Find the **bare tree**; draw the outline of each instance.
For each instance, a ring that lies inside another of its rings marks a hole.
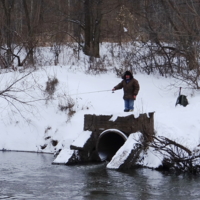
[[[33,75],[32,73],[34,72],[30,71],[22,75],[21,73],[16,76],[15,75],[17,74],[15,74],[7,80],[3,80],[6,78],[4,77],[3,77],[1,85],[0,96],[0,98],[4,100],[7,104],[7,106],[13,110],[18,113],[25,119],[27,118],[22,114],[23,112],[23,108],[26,112],[30,112],[30,107],[34,107],[33,103],[39,101],[45,101],[46,99],[47,98],[43,98],[35,97],[32,92],[34,88],[40,88],[40,86],[35,83],[31,84],[27,81],[27,78]],[[2,104],[3,106],[3,101]]]
[[[0,9],[4,12],[0,14],[5,20],[1,22],[1,42],[0,46],[1,52],[1,57],[6,61],[7,65],[3,67],[9,68],[7,67],[12,67],[15,58],[17,61],[17,66],[23,66],[27,62],[34,64],[34,49],[38,46],[39,42],[39,32],[40,28],[39,28],[42,24],[41,20],[42,16],[42,10],[43,2],[42,0],[36,1],[31,0],[29,4],[27,0],[16,1],[14,0],[4,1],[6,0],[0,0],[1,5]]]
[[[11,65],[12,55],[11,50],[12,52],[12,41],[13,43],[12,36],[13,38],[12,26],[11,19],[12,15],[12,11],[14,7],[14,4],[15,0],[1,0],[1,4],[3,8],[3,11],[5,22],[3,26],[4,26],[4,35],[5,41],[4,41],[6,45],[5,47],[6,55],[6,68],[7,68]]]
[[[23,0],[23,5],[25,17],[24,18],[26,23],[27,33],[26,37],[26,41],[24,44],[25,48],[27,52],[27,57],[30,63],[33,64],[34,64],[34,50],[37,45],[39,42],[39,35],[38,37],[39,26],[41,26],[42,5],[42,0],[34,1],[31,0],[31,4],[29,5],[28,5],[26,0]]]
[[[133,63],[135,63],[141,67],[141,69],[148,73],[152,73],[157,71],[163,76],[172,76],[186,82],[191,87],[199,89],[198,81],[200,76],[199,67],[199,63],[200,47],[199,43],[200,37],[200,14],[199,10],[200,6],[200,2],[195,0],[188,1],[186,0],[177,0],[179,1],[171,0],[143,0],[138,3],[137,8],[139,9],[134,9],[130,6],[128,10],[132,9],[133,21],[137,22],[139,26],[131,27],[129,28],[135,31],[129,35],[133,42],[133,47],[135,47],[133,59]],[[142,45],[138,48],[136,43],[137,41],[144,45]],[[123,13],[123,18],[127,18],[127,12]],[[127,23],[127,20],[123,22]],[[138,37],[131,36],[133,35]]]
[[[89,56],[95,57],[99,57],[99,51],[100,35],[100,31],[102,16],[101,5],[102,7],[102,0],[94,0],[96,1],[90,0],[84,0],[84,23],[85,25],[84,30],[85,38],[84,47],[83,49],[85,54]]]

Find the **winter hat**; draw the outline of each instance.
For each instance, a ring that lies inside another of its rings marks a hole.
[[[126,75],[129,75],[131,80],[133,77],[132,73],[130,71],[126,71],[124,74],[123,79],[126,79]]]

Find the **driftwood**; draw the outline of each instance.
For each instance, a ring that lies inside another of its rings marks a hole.
[[[154,140],[153,141],[149,146],[153,147],[155,150],[160,152],[164,157],[163,161],[163,165],[158,168],[160,169],[164,169],[182,172],[199,173],[200,171],[200,165],[198,164],[200,160],[200,152],[199,150],[195,151],[192,151],[186,147],[168,138],[164,137],[159,137],[153,136]]]

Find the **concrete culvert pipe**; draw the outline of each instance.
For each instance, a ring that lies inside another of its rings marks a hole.
[[[103,131],[100,135],[97,142],[97,146],[96,148],[99,156],[102,161],[107,160],[105,161],[110,161],[115,154],[119,149],[124,144],[127,139],[127,136],[122,132],[116,129],[110,129]]]

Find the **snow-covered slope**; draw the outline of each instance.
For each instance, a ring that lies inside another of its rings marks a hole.
[[[17,103],[16,105],[19,109],[20,113],[13,107],[7,104],[5,99],[0,98],[0,115],[1,119],[0,124],[1,129],[0,134],[0,149],[26,151],[46,152],[53,153],[62,148],[69,149],[70,144],[82,133],[83,128],[84,114],[108,114],[112,114],[114,119],[117,116],[123,116],[131,114],[123,112],[123,91],[119,90],[114,93],[111,92],[112,88],[122,80],[113,73],[109,72],[105,74],[95,75],[87,74],[83,72],[69,69],[68,66],[55,66],[53,67],[45,67],[45,69],[40,69],[34,72],[24,80],[24,84],[28,84],[30,88],[27,94],[32,95],[30,99],[43,99],[46,97],[44,92],[48,78],[56,77],[59,81],[55,93],[51,99],[47,101],[42,100],[32,103],[33,107],[21,106]],[[155,112],[155,129],[157,136],[165,136],[182,144],[192,150],[200,143],[200,95],[199,91],[185,89],[185,85],[178,85],[172,78],[165,78],[153,75],[147,75],[138,73],[133,76],[139,81],[140,87],[140,91],[135,102],[134,115],[137,117],[141,113]],[[175,107],[175,103],[178,96],[180,86],[183,86],[182,93],[186,95],[189,101],[189,104],[186,108],[179,105]],[[159,165],[159,158],[155,152],[149,152],[146,156],[144,162],[148,165],[154,166]],[[59,105],[65,106],[70,102],[74,103],[73,111],[76,111],[70,119],[67,112],[59,110]],[[7,81],[13,79],[13,73],[0,74],[0,78],[3,86]],[[23,99],[28,98],[26,93],[21,94]],[[15,76],[22,74],[15,71]]]

